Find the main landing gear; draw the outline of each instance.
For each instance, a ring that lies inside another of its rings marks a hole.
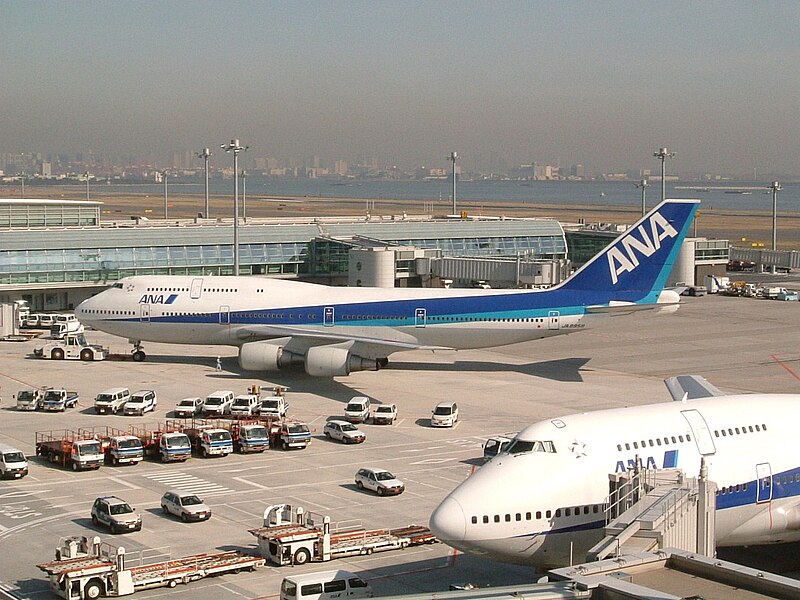
[[[140,340],[128,340],[133,344],[132,355],[132,359],[136,362],[141,362],[146,359],[146,355],[142,347]]]

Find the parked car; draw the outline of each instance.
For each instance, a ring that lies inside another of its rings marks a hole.
[[[432,427],[453,427],[456,423],[458,419],[458,405],[454,402],[442,402],[437,405],[432,412],[431,420],[430,423]]]
[[[142,526],[142,520],[140,515],[125,501],[115,496],[105,496],[96,498],[92,506],[91,513],[91,521],[95,526],[102,525],[108,527],[112,533],[119,533],[133,531],[140,531]]]
[[[392,424],[396,418],[397,414],[397,409],[395,404],[381,404],[376,407],[373,413],[372,418],[373,424]]]
[[[161,507],[164,514],[171,514],[180,518],[185,522],[207,520],[211,517],[212,511],[197,495],[185,492],[173,491],[168,491],[161,497]]]
[[[398,479],[388,470],[377,468],[361,468],[356,472],[355,479],[356,486],[361,490],[366,489],[374,492],[380,496],[401,494],[404,490],[404,483]]]
[[[352,423],[363,423],[369,418],[370,412],[370,399],[365,396],[354,396],[348,403],[345,409],[344,415],[346,420]]]
[[[234,398],[229,411],[230,415],[234,417],[247,417],[255,414],[260,405],[258,396],[250,394],[245,394],[243,395],[238,395]]]
[[[353,443],[360,443],[364,442],[366,437],[364,433],[359,430],[357,426],[346,421],[338,420],[331,420],[326,423],[323,430],[325,436],[330,439],[334,439],[342,442],[346,444]]]
[[[192,398],[185,398],[179,401],[175,408],[174,413],[176,417],[183,418],[198,416],[203,412],[204,400],[198,397],[194,397]]]
[[[155,410],[158,401],[156,392],[152,390],[140,390],[133,393],[124,405],[123,414],[128,415],[138,415],[142,416],[147,412]]]

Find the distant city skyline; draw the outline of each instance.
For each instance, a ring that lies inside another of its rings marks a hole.
[[[667,172],[691,175],[800,174],[800,126],[796,117],[800,108],[799,36],[800,2],[635,2],[454,2],[427,3],[198,1],[193,3],[19,2],[0,0],[0,81],[0,154],[44,153],[138,159],[172,167],[173,155],[210,147],[216,169],[228,165],[218,146],[236,137],[249,147],[248,165],[256,159],[299,160],[316,155],[327,163],[375,160],[382,166],[447,168],[449,152],[458,151],[464,170],[501,173],[524,164],[583,166],[588,175],[660,168],[652,153],[663,147],[678,151]]]

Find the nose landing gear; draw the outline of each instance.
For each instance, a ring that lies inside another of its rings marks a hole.
[[[136,362],[143,362],[146,358],[146,354],[142,348],[141,341],[139,340],[128,340],[133,344],[132,355],[132,359]]]

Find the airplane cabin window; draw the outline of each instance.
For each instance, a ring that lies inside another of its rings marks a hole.
[[[686,438],[687,442],[691,442],[691,437],[688,433],[686,436]]]
[[[530,512],[526,512],[526,520],[531,520],[532,516],[532,513]],[[541,513],[536,513],[539,514]],[[538,516],[537,518],[539,518]]]
[[[719,432],[720,431],[716,430],[714,432],[715,437],[719,437]]]
[[[500,516],[498,515],[494,515],[494,521],[495,523],[499,523],[500,521]]]
[[[542,514],[541,511],[536,511],[536,518],[537,520],[542,518]]]
[[[571,516],[571,508],[566,508],[565,511],[565,516],[567,517]]]
[[[551,518],[552,514],[551,510],[547,510],[546,513],[546,518]]]
[[[489,517],[486,515],[484,515],[482,520],[484,524],[488,524],[489,522]]]
[[[522,516],[521,513],[516,513],[515,518],[516,521],[520,521],[522,520]]]

